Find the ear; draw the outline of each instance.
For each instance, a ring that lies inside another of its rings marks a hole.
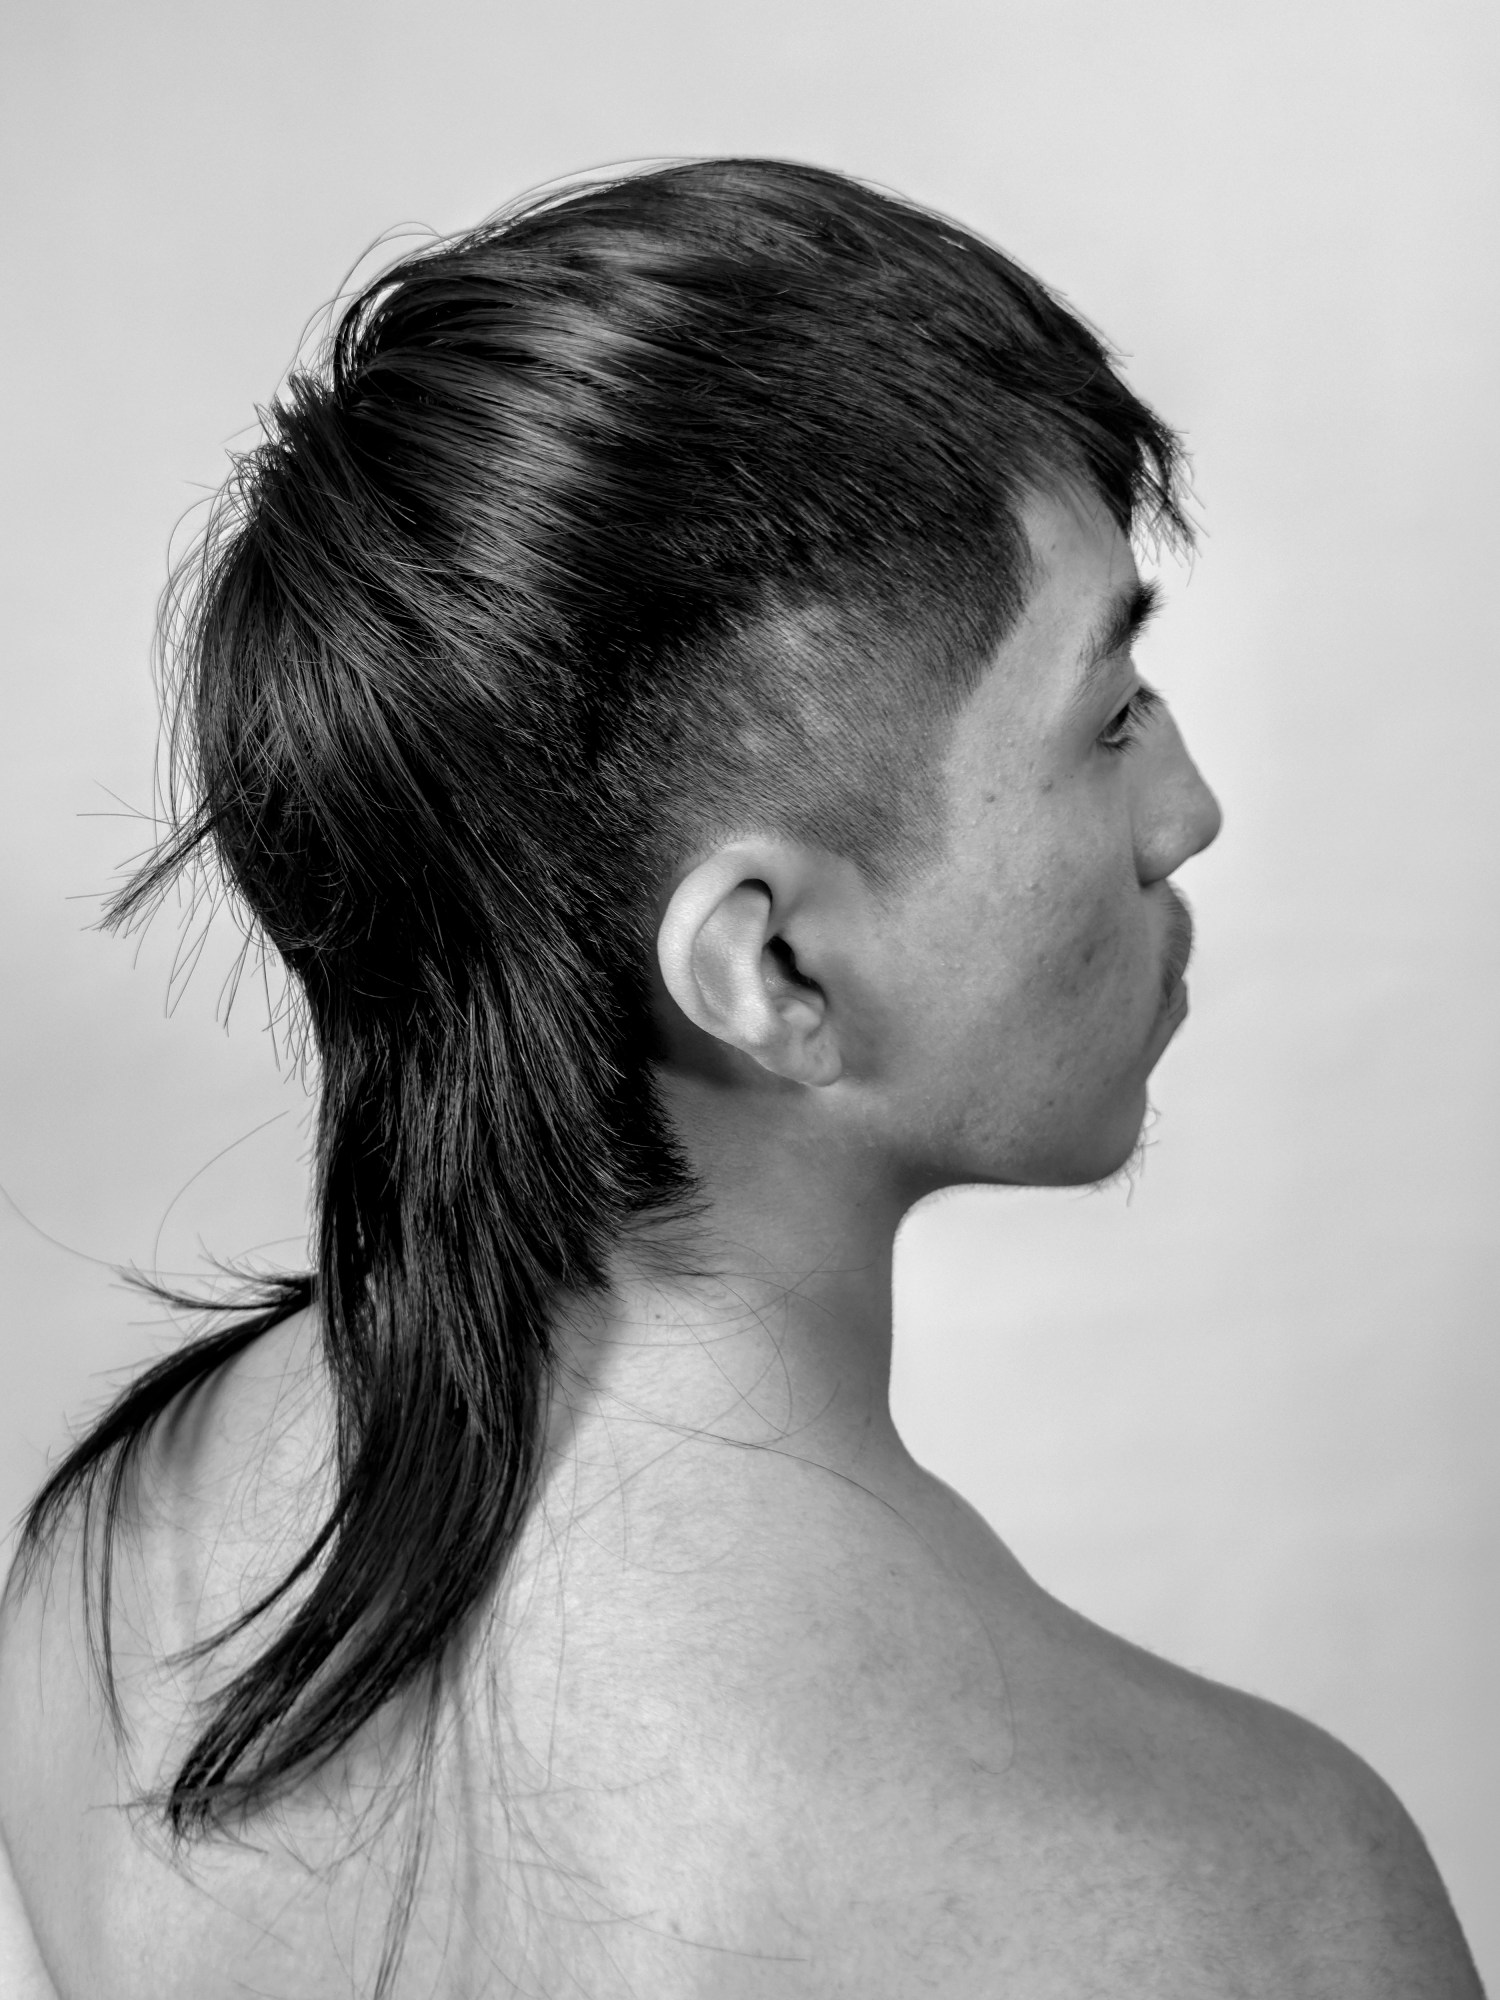
[[[659,929],[656,952],[666,990],[686,1018],[715,1041],[746,1056],[766,1072],[790,1082],[819,1087],[838,1081],[843,1065],[825,990],[802,970],[788,932],[804,917],[813,868],[798,848],[773,842],[746,842],[720,849],[689,872],[673,893]]]

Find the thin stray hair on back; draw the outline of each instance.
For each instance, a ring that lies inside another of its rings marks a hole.
[[[263,1636],[216,1697],[157,1804],[181,1842],[260,1810],[336,1753],[398,1695],[438,1701],[441,1674],[503,1576],[535,1488],[559,1298],[599,1292],[626,1235],[691,1207],[697,1193],[655,1091],[649,962],[662,885],[717,840],[755,829],[849,854],[881,885],[898,885],[941,844],[932,776],[945,733],[1030,587],[1022,503],[1034,491],[1083,484],[1124,528],[1186,537],[1177,439],[1123,383],[1099,337],[1036,278],[959,225],[832,171],[774,160],[723,158],[600,178],[519,201],[475,229],[403,255],[343,307],[323,348],[290,375],[167,597],[171,821],[159,847],[112,904],[115,925],[142,923],[186,870],[214,869],[291,980],[318,1065],[314,1270],[265,1279],[216,1325],[137,1378],[81,1438],[37,1495],[25,1523],[22,1565],[34,1569],[70,1508],[93,1513],[101,1555],[92,1608],[109,1689],[109,1550],[128,1519],[129,1467],[164,1413],[290,1315],[314,1306],[337,1423],[334,1499],[285,1577],[229,1629]]]

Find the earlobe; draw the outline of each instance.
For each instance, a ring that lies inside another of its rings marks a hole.
[[[656,943],[665,990],[689,1022],[723,1046],[741,1053],[770,1075],[818,1087],[838,1080],[842,1064],[824,990],[802,971],[780,922],[785,894],[779,897],[762,856],[727,848],[695,868],[678,887],[663,918]]]

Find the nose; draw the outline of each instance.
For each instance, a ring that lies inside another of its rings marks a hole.
[[[1146,756],[1138,763],[1139,785],[1134,805],[1137,874],[1143,885],[1165,878],[1210,844],[1220,832],[1223,817],[1219,803],[1190,756],[1169,713],[1161,717]]]

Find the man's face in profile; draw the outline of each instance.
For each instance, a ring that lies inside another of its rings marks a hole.
[[[946,762],[949,837],[942,858],[891,911],[888,968],[899,1049],[897,1120],[910,1138],[912,1165],[920,1178],[1078,1185],[1110,1175],[1130,1158],[1145,1114],[1147,1077],[1187,1012],[1184,973],[1192,933],[1168,876],[1217,835],[1220,809],[1188,756],[1174,722],[1135,671],[1130,642],[1150,607],[1128,542],[1104,507],[1090,496],[1034,499],[1028,511],[1036,577],[1026,610],[958,721]]]

